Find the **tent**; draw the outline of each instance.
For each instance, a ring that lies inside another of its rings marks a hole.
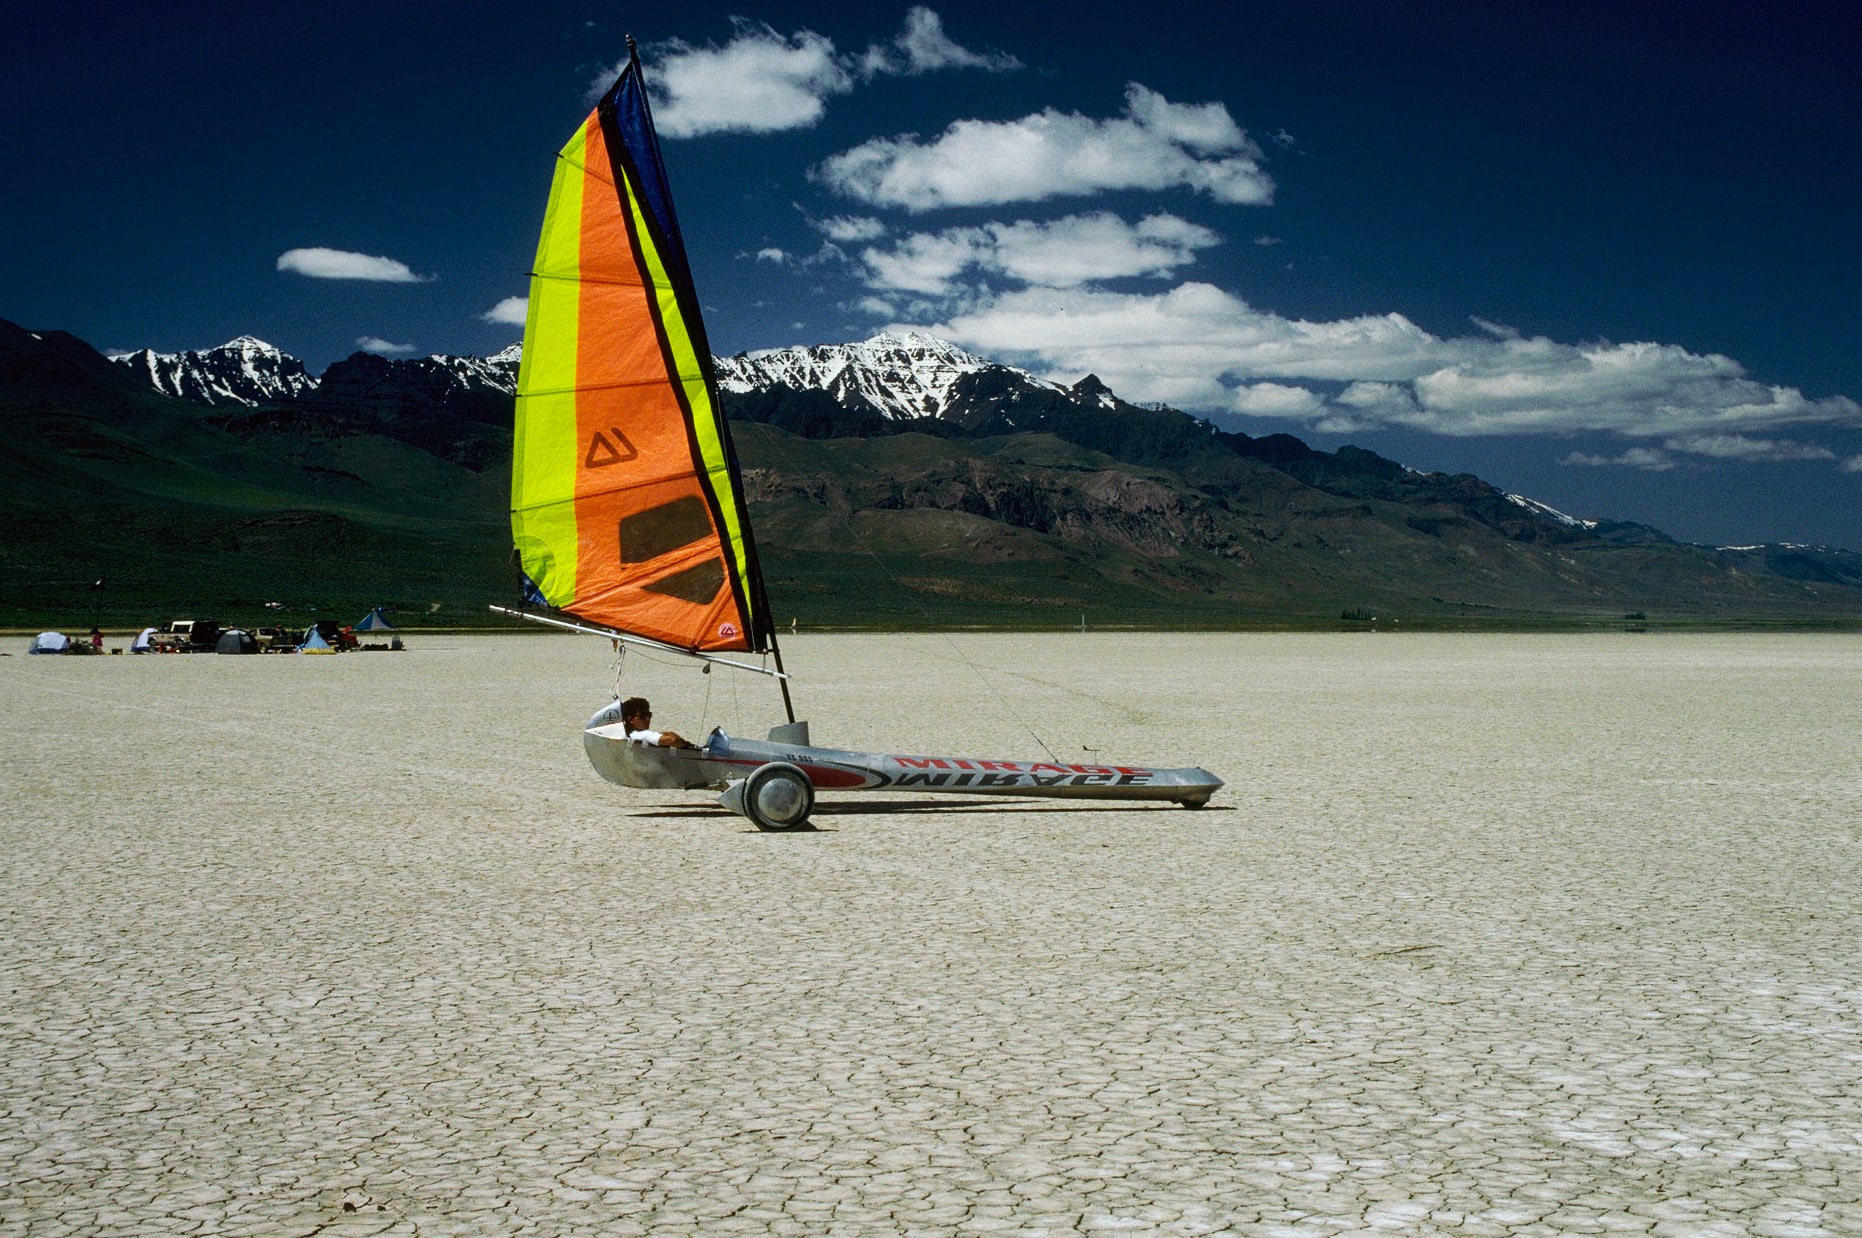
[[[313,626],[307,630],[304,640],[297,651],[301,654],[335,654],[335,650],[316,627]]]
[[[258,654],[257,642],[251,633],[243,629],[227,629],[216,641],[215,652],[219,654]]]
[[[391,632],[395,630],[394,626],[386,619],[383,613],[383,608],[378,606],[370,611],[363,619],[354,625],[353,631],[358,633]]]
[[[43,632],[34,638],[28,652],[32,654],[61,654],[67,651],[69,640],[64,634],[57,632]]]
[[[139,633],[130,646],[130,653],[135,654],[141,654],[150,652],[151,646],[151,641],[157,630],[153,627],[147,627]]]

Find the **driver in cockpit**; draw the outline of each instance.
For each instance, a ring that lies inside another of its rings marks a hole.
[[[650,702],[644,697],[633,697],[622,703],[621,712],[627,738],[632,742],[652,746],[679,747],[690,748],[694,746],[674,731],[658,731],[651,729],[652,712]]]

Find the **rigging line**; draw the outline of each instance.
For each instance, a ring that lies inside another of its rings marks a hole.
[[[995,701],[1014,722],[1029,734],[1053,762],[1059,764],[1060,758],[1027,721],[1020,716],[975,664],[967,657],[948,632],[936,627],[936,621],[924,603],[911,593],[865,540],[849,516],[835,511],[835,516],[851,536],[853,543],[870,558],[894,588],[896,596],[904,596],[917,608],[930,629],[942,638],[952,651],[985,688],[987,697]],[[772,435],[765,438],[766,445],[790,467],[792,473],[799,466]],[[769,429],[783,433],[772,424]]]

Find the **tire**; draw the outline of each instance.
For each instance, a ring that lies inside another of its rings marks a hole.
[[[796,831],[810,829],[808,818],[814,805],[814,787],[805,772],[795,765],[783,762],[773,762],[758,767],[744,781],[741,792],[742,811],[761,831],[772,832]]]

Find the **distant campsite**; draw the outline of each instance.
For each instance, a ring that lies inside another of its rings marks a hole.
[[[302,628],[278,625],[228,626],[216,619],[176,618],[161,626],[146,626],[125,646],[106,647],[106,637],[94,626],[87,636],[71,637],[60,631],[41,632],[31,640],[29,654],[91,655],[114,654],[329,655],[351,652],[401,651],[406,648],[399,633],[378,605],[355,624],[319,619]]]

